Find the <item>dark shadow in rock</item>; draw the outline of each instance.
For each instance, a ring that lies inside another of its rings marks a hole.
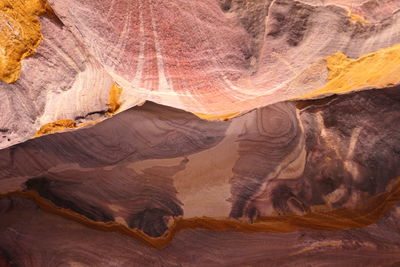
[[[104,211],[99,207],[95,207],[83,202],[77,203],[73,201],[57,195],[57,191],[68,185],[68,183],[62,181],[50,180],[46,178],[40,177],[42,178],[37,178],[29,179],[26,183],[26,190],[33,190],[37,191],[40,196],[49,200],[57,206],[64,208],[69,209],[77,213],[85,216],[90,219],[95,221],[106,222],[114,221],[113,216]]]

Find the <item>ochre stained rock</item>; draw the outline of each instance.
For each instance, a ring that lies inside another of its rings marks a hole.
[[[61,119],[44,125],[37,131],[33,137],[34,138],[49,134],[60,132],[67,130],[82,128],[88,126],[92,126],[104,120],[104,118],[100,118],[100,119],[93,121],[77,124],[76,121],[69,119]],[[107,113],[108,117],[112,115],[112,113]]]
[[[38,137],[43,135],[50,134],[63,131],[67,129],[71,129],[80,128],[87,126],[94,125],[104,119],[99,119],[99,120],[81,124],[77,125],[76,121],[69,119],[62,119],[43,125],[36,133],[33,137]],[[109,108],[107,112],[107,116],[112,116],[116,112],[117,112],[120,107],[121,103],[119,102],[122,90],[115,82],[110,90],[109,103]]]
[[[19,77],[21,70],[21,60],[33,54],[43,39],[40,32],[40,23],[37,16],[46,12],[46,4],[40,0],[1,0],[0,3],[0,79],[5,82],[10,83],[15,82]]]
[[[50,134],[63,131],[66,129],[72,129],[76,128],[76,124],[74,120],[66,119],[60,119],[60,120],[44,125],[37,131],[34,137],[38,137],[43,135]]]
[[[193,113],[193,114],[202,119],[209,120],[211,121],[216,120],[225,121],[235,117],[241,114],[240,112],[235,112],[237,113],[233,113],[224,115],[214,115],[198,113]]]
[[[109,108],[107,112],[107,114],[111,116],[113,114],[116,112],[117,112],[121,105],[120,100],[122,89],[123,88],[119,87],[117,83],[114,83],[110,90],[109,103]]]
[[[352,59],[340,52],[338,52],[326,58],[326,63],[329,70],[328,83],[320,89],[308,94],[302,96],[298,99],[303,99],[316,98],[331,94],[343,94],[348,92],[374,88],[383,88],[393,86],[400,82],[400,44],[387,48],[383,49],[364,55],[357,59]]]
[[[363,25],[367,24],[368,22],[365,18],[360,15],[355,14],[351,13],[350,14],[350,21],[354,23],[361,23]]]
[[[8,147],[32,138],[43,125],[66,119],[74,120],[78,126],[108,118],[107,113],[110,107],[110,91],[114,82],[97,61],[77,39],[58,19],[49,9],[44,15],[39,17],[43,40],[36,50],[35,54],[24,59],[21,65],[22,70],[20,78],[10,84],[0,81],[0,127],[1,131],[0,148]],[[118,112],[125,108],[121,107]],[[19,3],[17,0],[12,3]]]

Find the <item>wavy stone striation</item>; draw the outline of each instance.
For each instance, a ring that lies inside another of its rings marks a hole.
[[[351,266],[396,266],[400,264],[400,129],[400,43],[400,2],[395,0],[251,0],[169,0],[69,1],[49,0],[50,5],[40,0],[0,0],[0,214],[0,266],[244,266],[342,265]]]
[[[325,265],[370,266],[396,266],[400,263],[399,228],[400,207],[396,206],[384,217],[376,223],[362,229],[334,231],[303,230],[285,234],[267,233],[257,233],[249,234],[230,231],[187,230],[180,232],[168,247],[162,250],[155,250],[122,235],[108,232],[100,232],[42,211],[34,204],[28,201],[12,197],[0,199],[0,214],[3,218],[0,222],[0,265],[5,266],[54,266],[61,265],[84,266],[200,266],[289,266],[307,264],[314,266]],[[245,247],[247,253],[242,253]]]
[[[396,87],[333,97],[322,102],[299,103],[300,109],[296,109],[294,102],[284,102],[253,111],[227,122],[208,122],[182,111],[150,103],[131,109],[92,127],[72,132],[44,136],[0,151],[1,166],[0,179],[1,193],[25,190],[36,193],[56,206],[62,207],[96,222],[114,222],[132,229],[136,228],[153,237],[162,237],[172,225],[176,225],[182,219],[209,218],[213,220],[236,219],[238,223],[253,222],[259,227],[257,231],[274,231],[264,218],[270,216],[296,214],[305,216],[307,224],[302,226],[295,220],[286,227],[275,226],[278,231],[300,228],[328,229],[361,226],[373,222],[377,210],[355,218],[352,209],[363,209],[369,205],[371,209],[379,209],[379,205],[392,203],[396,198],[399,188],[396,178],[400,177],[399,134],[398,129],[400,101]],[[330,212],[341,208],[349,210],[341,213],[331,213],[336,222],[321,215],[320,219],[308,214],[315,212]],[[377,216],[381,216],[384,209]]]
[[[0,4],[0,13],[3,23],[1,45],[5,53],[1,63],[0,78],[12,84],[0,83],[0,93],[5,102],[1,107],[0,128],[3,134],[0,140],[0,149],[40,135],[87,126],[148,100],[192,112],[205,119],[226,119],[259,107],[291,99],[308,99],[374,88],[383,88],[396,85],[400,74],[399,20],[398,3],[394,1],[352,1],[304,1],[285,0],[229,1],[205,0],[192,2],[176,0],[164,1],[157,0],[119,1],[67,1],[50,0],[51,7],[41,0],[2,0]],[[51,68],[51,75],[46,75]]]
[[[0,83],[0,96],[2,100],[0,107],[0,126],[1,130],[0,141],[0,149],[32,138],[41,126],[62,119],[70,119],[79,124],[104,118],[109,106],[109,93],[114,81],[80,43],[59,21],[49,18],[42,18],[41,23],[44,39],[42,43],[37,49],[35,54],[22,62],[22,70],[21,77],[13,84]]]
[[[133,96],[196,113],[219,115],[231,114],[305,95],[324,87],[329,78],[324,59],[340,51],[352,59],[398,44],[400,39],[399,31],[400,19],[398,11],[399,4],[394,1],[374,5],[369,9],[374,20],[367,17],[368,23],[355,20],[347,6],[353,7],[354,12],[361,10],[366,13],[368,2],[330,1],[324,5],[315,1],[295,1],[291,0],[259,1],[219,1],[213,0],[191,1],[172,0],[108,1],[101,0],[91,1],[74,0],[68,2],[56,0],[49,0],[55,11],[63,22],[88,48],[121,87]],[[399,71],[398,63],[387,69],[380,69],[382,87],[398,84],[399,80],[385,77]],[[354,82],[361,85],[346,88],[340,93],[377,87],[373,81],[360,77]],[[396,61],[400,58],[400,50],[397,46],[395,54]],[[385,59],[376,58],[369,66],[378,63]],[[323,94],[333,93],[329,90]]]
[[[320,101],[286,102],[259,109],[225,122],[208,122],[182,111],[151,103],[128,110],[92,127],[75,131],[44,136],[0,151],[1,164],[0,181],[3,196],[0,200],[1,219],[0,226],[0,258],[5,265],[16,264],[20,266],[41,265],[45,262],[107,266],[111,264],[129,265],[133,259],[140,265],[239,265],[243,264],[258,265],[266,261],[274,265],[341,263],[357,266],[396,265],[399,261],[399,244],[398,206],[390,207],[400,201],[399,137],[400,101],[396,87],[331,97]],[[244,246],[253,252],[247,256],[237,256]],[[162,250],[149,249],[145,244],[157,247],[169,246]],[[229,230],[215,233],[208,230]],[[22,198],[34,199],[35,204]],[[251,234],[234,231],[259,232]],[[371,225],[362,229],[352,229]]]

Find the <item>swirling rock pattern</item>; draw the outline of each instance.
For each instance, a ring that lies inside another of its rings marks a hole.
[[[400,2],[393,0],[297,0],[201,0],[197,1],[167,0],[69,1],[49,0],[50,5],[40,0],[0,0],[0,110],[0,266],[149,266],[279,266],[306,265],[395,266],[400,264],[400,130],[400,66]]]
[[[0,96],[2,100],[0,107],[0,149],[32,138],[42,125],[62,119],[71,119],[78,124],[105,118],[105,113],[108,109],[110,88],[113,84],[113,80],[101,67],[99,63],[95,60],[72,34],[57,20],[43,17],[41,20],[42,32],[44,39],[34,55],[25,59],[22,63],[21,77],[13,84],[0,83]]]
[[[327,1],[323,2],[308,0],[298,1],[288,0],[230,1],[204,0],[195,2],[177,1],[71,1],[50,0],[50,5],[38,0],[0,1],[2,24],[11,26],[1,28],[5,39],[1,42],[5,55],[2,65],[6,73],[3,79],[14,84],[0,83],[0,93],[5,102],[1,106],[0,128],[1,132],[0,149],[42,134],[82,127],[106,118],[105,114],[120,112],[147,100],[193,112],[204,118],[226,118],[260,107],[294,98],[314,98],[338,93],[397,85],[400,72],[399,22],[398,3],[394,1]],[[371,69],[364,75],[357,75],[363,69]],[[52,75],[45,75],[50,68]],[[364,20],[353,16],[365,16]],[[39,34],[39,21],[42,36]]]
[[[310,93],[324,86],[328,78],[328,73],[323,59],[339,51],[353,58],[400,43],[399,26],[398,3],[394,1],[378,4],[364,2],[330,1],[324,4],[311,1],[278,0],[272,1],[228,1],[206,0],[192,2],[176,0],[164,1],[89,1],[76,0],[70,1],[49,0],[50,4],[63,22],[87,47],[116,81],[133,96],[197,113],[222,115],[245,111]],[[368,5],[374,5],[370,14],[375,19],[363,24],[352,17],[349,7],[355,10],[366,10]],[[347,91],[366,89],[375,86],[367,83],[361,86],[347,89]],[[397,65],[382,71],[382,76],[399,70]],[[398,49],[395,56],[399,58]]]
[[[32,191],[55,205],[81,215],[94,222],[113,222],[131,229],[141,229],[147,236],[158,237],[164,236],[169,228],[182,219],[187,220],[205,217],[218,220],[235,219],[239,222],[262,223],[266,216],[298,214],[302,215],[317,211],[328,211],[340,208],[356,209],[388,191],[397,192],[396,178],[400,177],[399,160],[399,133],[397,126],[400,119],[400,103],[396,87],[329,98],[323,102],[299,103],[300,110],[292,102],[284,102],[253,111],[227,122],[207,122],[185,112],[151,103],[121,113],[110,119],[86,129],[46,136],[0,151],[1,164],[0,183],[3,193],[25,190]],[[363,223],[345,213],[333,215],[342,227]],[[310,220],[309,227],[319,226],[318,218],[316,223]],[[264,231],[272,230],[265,226]]]

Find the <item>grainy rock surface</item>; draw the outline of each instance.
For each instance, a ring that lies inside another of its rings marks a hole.
[[[400,19],[400,2],[395,0],[195,0],[82,1],[0,0],[0,219],[0,266],[363,266],[396,266],[400,264]]]

